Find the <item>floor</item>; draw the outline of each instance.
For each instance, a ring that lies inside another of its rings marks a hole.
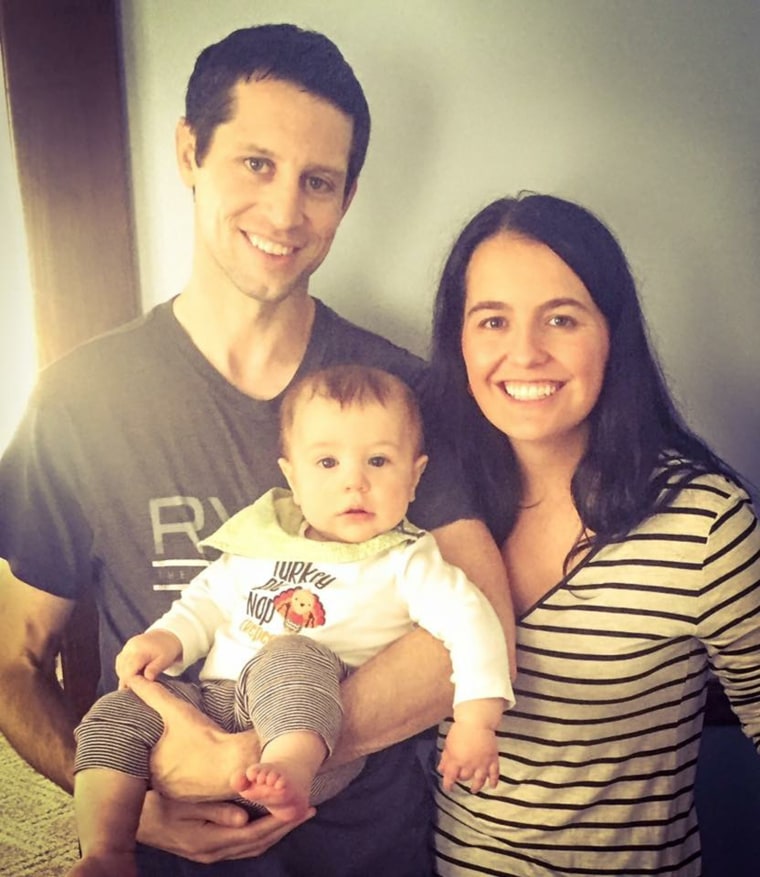
[[[0,735],[0,858],[0,874],[4,877],[63,877],[76,860],[78,852],[71,798],[56,786],[35,772],[18,757],[2,735]]]

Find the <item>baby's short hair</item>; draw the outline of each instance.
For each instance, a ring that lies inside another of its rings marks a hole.
[[[405,410],[407,428],[411,434],[417,457],[423,452],[424,440],[422,418],[415,394],[404,381],[392,374],[379,368],[356,364],[345,364],[328,367],[308,374],[291,385],[285,392],[280,409],[280,442],[282,454],[286,456],[287,438],[293,425],[297,406],[318,396],[337,402],[342,409],[354,405],[362,406],[368,403],[377,403],[385,407],[389,402],[399,402]]]

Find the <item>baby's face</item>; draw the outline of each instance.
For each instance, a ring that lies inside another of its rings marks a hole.
[[[306,534],[311,538],[352,543],[363,542],[396,526],[405,515],[426,462],[426,457],[417,455],[414,438],[406,423],[404,405],[390,400],[386,406],[375,402],[345,406],[319,395],[297,405],[287,442],[288,460],[280,461],[297,502],[310,526]]]

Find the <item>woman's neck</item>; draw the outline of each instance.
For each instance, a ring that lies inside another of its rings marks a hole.
[[[548,443],[529,442],[512,444],[519,469],[523,486],[522,507],[527,508],[551,498],[555,499],[569,495],[572,479],[586,449],[587,439],[585,434],[579,434],[570,440]]]

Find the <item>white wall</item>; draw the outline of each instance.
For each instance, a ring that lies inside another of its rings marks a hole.
[[[319,3],[302,0],[125,0],[122,8],[139,252],[145,307],[176,293],[186,278],[191,252],[191,206],[174,166],[173,130],[182,111],[185,84],[198,51],[233,29],[255,23],[289,21],[324,32],[336,41],[364,85],[373,115],[373,133],[359,191],[327,261],[315,277],[311,290],[344,314],[419,352],[426,352],[431,301],[442,260],[463,221],[491,199],[526,187],[573,198],[595,210],[618,233],[639,279],[647,313],[673,388],[693,426],[750,479],[760,485],[760,410],[757,387],[760,370],[760,5],[756,0],[335,0]]]

